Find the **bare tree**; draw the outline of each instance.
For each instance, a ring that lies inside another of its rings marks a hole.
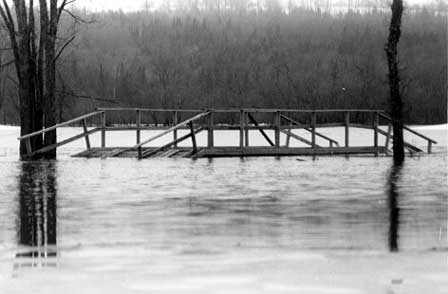
[[[388,42],[385,48],[388,63],[389,71],[390,102],[393,130],[393,155],[395,164],[401,164],[404,160],[404,148],[403,131],[402,110],[403,106],[400,88],[400,80],[398,66],[398,45],[401,34],[401,23],[403,11],[403,0],[393,0],[391,8],[392,12],[391,20],[390,24]]]
[[[7,29],[11,47],[13,51],[15,65],[19,87],[21,130],[21,136],[56,124],[55,94],[56,86],[56,59],[61,54],[57,52],[56,43],[60,18],[67,5],[76,0],[56,0],[39,0],[38,5],[34,6],[34,0],[12,0],[12,6],[6,0],[2,0],[0,7],[0,17]],[[46,133],[43,137],[35,136],[30,144],[34,150],[38,149],[43,146],[48,146],[56,143],[56,131]],[[21,141],[20,152],[22,160],[27,153],[25,146]],[[46,153],[43,157],[56,158],[56,149]],[[39,19],[36,23],[35,14],[39,15]],[[61,51],[67,46],[63,45]]]

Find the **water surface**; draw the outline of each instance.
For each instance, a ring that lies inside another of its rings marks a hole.
[[[11,151],[14,146],[4,147],[5,156],[0,162],[0,293],[53,293],[399,293],[445,293],[448,288],[448,247],[447,222],[448,216],[447,149],[443,145],[434,148],[434,154],[408,158],[402,167],[393,167],[390,157],[319,157],[315,159],[302,157],[195,160],[187,159],[74,159],[65,155],[83,146],[75,145],[64,150],[58,161],[19,162]],[[438,132],[438,140],[446,140],[446,131]]]

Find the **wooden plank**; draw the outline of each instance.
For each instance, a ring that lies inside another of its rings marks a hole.
[[[375,148],[371,146],[361,146],[359,147],[336,147],[331,148],[329,147],[315,148],[303,147],[299,148],[295,147],[291,148],[280,147],[282,148],[262,147],[254,147],[241,149],[237,147],[231,147],[207,148],[197,157],[213,158],[214,157],[232,157],[255,156],[302,156],[325,155],[334,155],[357,154],[375,154]],[[381,153],[385,153],[385,149],[382,146],[378,148]]]
[[[171,149],[167,150],[160,155],[160,157],[169,157],[172,155],[170,154],[177,153],[178,151],[178,149]]]
[[[246,112],[244,116],[245,130],[244,136],[245,138],[245,147],[249,147],[249,124],[248,113]]]
[[[45,147],[35,151],[30,154],[26,154],[29,156],[32,156],[36,154],[43,153],[54,149],[59,147],[77,140],[89,135],[93,134],[101,130],[101,128],[96,128],[91,130],[86,133],[82,133],[72,137],[64,140],[55,144]]]
[[[22,140],[28,138],[41,134],[43,134],[61,127],[67,126],[71,124],[76,123],[88,118],[101,114],[103,112],[98,111],[97,112],[93,112],[76,118],[70,120],[63,123],[57,124],[51,127],[35,132],[19,137],[18,140]]]
[[[292,137],[297,140],[302,142],[308,145],[313,146],[313,143],[310,141],[291,132],[285,131],[286,130],[282,130],[280,131],[290,137]],[[320,145],[315,144],[315,147],[320,147],[322,146],[318,146]]]
[[[316,147],[316,125],[317,119],[316,112],[312,112],[311,115],[311,122],[312,128],[311,126],[312,132],[312,147]]]
[[[271,146],[275,146],[275,145],[271,140],[268,135],[264,132],[263,128],[260,127],[258,123],[250,113],[248,113],[248,117],[251,121],[257,128],[263,136],[268,142]]]
[[[104,148],[106,147],[106,113],[107,112],[103,111],[101,113],[101,122],[102,126],[101,131],[101,147]]]
[[[361,112],[368,113],[379,112],[383,112],[383,109],[312,109],[314,110],[308,109],[280,109],[282,108],[274,109],[252,108],[243,108],[244,112],[259,113],[273,113],[277,112],[300,113],[310,113],[314,112],[319,113],[345,112]],[[216,109],[216,112],[223,113],[238,113],[242,110],[238,108],[234,108],[232,109]]]
[[[373,120],[374,138],[374,147],[378,150],[378,133],[379,117],[378,113],[374,113],[373,116]],[[379,153],[378,152],[375,152],[375,156],[377,157]]]
[[[349,136],[350,120],[350,112],[346,112],[345,115],[345,147],[349,147]]]
[[[349,147],[332,147],[334,148],[326,147],[317,148],[303,147],[295,147],[285,148],[287,147],[275,148],[266,146],[264,147],[259,147],[241,148],[237,146],[235,147],[222,147],[202,148],[198,148],[197,153],[193,155],[193,151],[188,148],[176,148],[179,152],[171,156],[180,157],[191,157],[195,158],[208,157],[230,157],[253,156],[297,156],[301,155],[305,156],[326,155],[363,154],[375,154],[375,148],[371,146]],[[105,152],[105,149],[96,148],[92,148],[91,151],[81,153],[75,156],[82,157],[88,157],[90,153],[94,157],[101,157],[101,154]],[[122,153],[120,157],[135,157],[135,150]],[[385,148],[380,145],[379,150],[380,153],[385,153]],[[144,151],[155,151],[156,148],[149,147]],[[113,150],[117,151],[123,148],[107,148],[111,151]],[[159,150],[155,153],[164,151]],[[165,155],[167,155],[165,150]]]
[[[169,108],[165,109],[159,109],[139,108],[128,108],[119,107],[115,108],[97,108],[98,111],[125,111],[134,112],[138,110],[142,112],[174,112],[193,113],[202,112],[205,110],[201,109],[173,109]]]
[[[143,146],[148,143],[153,141],[173,131],[178,129],[183,126],[203,117],[209,115],[209,111],[207,111],[196,115],[164,131],[144,141],[139,144],[132,147],[117,151],[118,152],[112,152],[108,154],[105,154],[104,157],[112,157],[117,156],[123,152],[124,152],[128,150],[135,150]]]
[[[240,122],[239,127],[240,125],[239,134],[239,146],[242,148],[244,145],[244,118],[245,114],[243,110],[240,110]]]
[[[281,113],[277,111],[274,115],[275,135],[275,147],[280,148],[280,131],[281,117]]]
[[[178,123],[178,113],[176,110],[173,115],[173,125],[177,125]],[[174,130],[173,133],[173,140],[176,141],[178,137],[178,130]],[[173,146],[176,146],[177,148],[177,143]]]
[[[388,129],[386,134],[385,147],[388,152],[389,148],[392,132],[392,125],[390,124],[388,124]]]
[[[210,114],[208,120],[207,141],[207,145],[209,148],[214,146],[214,111],[212,110],[211,109]]]
[[[118,126],[112,126],[106,127],[106,131],[124,131],[137,130],[137,125],[122,125]],[[154,130],[158,131],[163,130],[167,130],[171,128],[171,126],[165,125],[142,125],[140,130]],[[305,129],[311,133],[311,124],[304,124],[299,126],[295,125],[281,125],[280,129],[286,130],[293,129]],[[247,125],[244,127],[248,130],[259,130],[260,128],[264,130],[275,130],[275,126],[270,124],[263,124],[258,126],[252,125]],[[240,126],[239,123],[235,125],[228,125],[222,124],[213,126],[213,130],[240,130]],[[316,128],[323,128],[342,127],[345,125],[342,123],[327,123],[325,124],[316,124]],[[316,136],[327,139],[333,140],[334,144],[338,143],[337,141],[327,137],[324,135],[316,131]],[[176,130],[187,130],[190,128],[183,126]]]
[[[137,110],[136,115],[136,122],[137,126],[136,135],[136,144],[139,144],[141,140],[141,111],[139,110]]]
[[[90,138],[89,140],[89,135],[87,135],[83,138],[85,138],[86,147],[87,149],[91,149]],[[83,119],[82,122],[84,134],[88,133],[88,131],[86,119]]]
[[[290,133],[292,132],[292,128],[289,128],[287,131],[286,138],[285,147],[289,147],[290,145],[290,141],[291,137]],[[292,123],[290,123],[290,126],[292,126]]]
[[[174,149],[173,148],[172,153],[171,153],[166,157],[173,157],[179,153],[180,152],[182,151],[179,149]]]

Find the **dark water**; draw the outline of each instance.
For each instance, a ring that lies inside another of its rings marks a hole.
[[[438,147],[434,154],[408,158],[403,166],[394,167],[390,158],[350,157],[291,158],[217,159],[213,160],[155,159],[140,161],[129,159],[86,160],[65,158],[58,161],[21,162],[13,160],[0,161],[0,285],[1,293],[27,293],[30,286],[38,293],[184,293],[407,293],[444,293],[448,284],[447,256],[448,250],[447,222],[448,216],[447,149]]]

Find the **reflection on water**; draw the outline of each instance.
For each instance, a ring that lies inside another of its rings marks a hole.
[[[390,222],[389,231],[388,245],[391,252],[396,252],[399,250],[398,243],[399,233],[398,235],[399,225],[399,221],[400,211],[398,203],[399,194],[397,184],[400,179],[400,175],[403,167],[402,163],[397,165],[394,164],[391,169],[388,180],[389,192],[388,196],[389,214],[389,224]]]
[[[448,287],[448,268],[446,264],[448,196],[447,169],[447,150],[419,158],[408,158],[402,167],[393,167],[389,157],[317,157],[315,161],[311,157],[253,158],[217,158],[210,160],[169,159],[163,158],[138,161],[133,159],[60,159],[54,162],[0,163],[0,242],[0,293],[28,293],[31,287],[35,294],[60,293],[84,285],[86,293],[212,293],[361,293],[402,293],[411,294],[430,293],[445,294]]]
[[[56,266],[56,263],[50,259],[56,256],[56,235],[57,231],[56,224],[56,186],[55,165],[55,161],[41,161],[39,162],[25,162],[21,163],[21,170],[19,178],[19,216],[17,230],[20,249],[16,256],[20,261],[16,263],[15,268],[22,267]]]

